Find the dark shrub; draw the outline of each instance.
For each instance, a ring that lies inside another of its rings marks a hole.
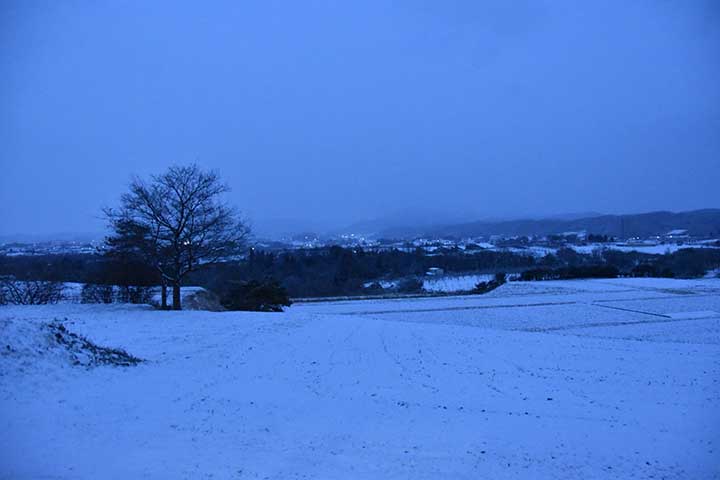
[[[644,263],[636,266],[630,271],[630,276],[637,277],[665,277],[670,278],[674,277],[673,272],[667,268],[662,268],[658,266],[653,264]]]
[[[384,292],[384,288],[382,286],[379,282],[374,282],[369,285],[365,287],[364,288],[363,293],[370,294],[381,294]]]
[[[502,272],[495,273],[495,275],[493,280],[485,282],[479,282],[473,290],[473,293],[482,294],[486,293],[495,289],[499,287],[505,283],[507,278],[506,274]]]
[[[84,284],[81,291],[81,303],[103,303],[108,304],[113,302],[113,285]]]
[[[291,302],[288,296],[286,289],[275,280],[271,280],[259,281],[253,280],[248,282],[237,282],[228,287],[221,297],[220,303],[225,309],[231,310],[273,312],[281,312],[284,306],[290,306]]]
[[[553,269],[541,268],[532,269],[522,272],[520,276],[520,280],[524,281],[543,280],[550,280],[559,278]]]
[[[144,304],[149,304],[152,302],[153,294],[153,290],[151,287],[141,286],[120,286],[115,297],[115,301],[119,303]]]
[[[397,291],[401,293],[420,293],[423,289],[423,282],[416,278],[407,278],[399,282],[397,287]]]
[[[679,250],[671,254],[660,256],[655,263],[660,272],[667,270],[673,272],[676,277],[684,278],[701,277],[708,271],[720,267],[720,250],[712,248],[689,248]]]
[[[589,265],[587,266],[574,266],[555,269],[533,269],[522,272],[520,279],[524,281],[537,280],[577,279],[592,278],[616,278],[619,274],[619,270],[615,267],[611,265]]]

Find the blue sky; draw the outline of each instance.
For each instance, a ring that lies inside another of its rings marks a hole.
[[[341,225],[406,210],[450,217],[512,217],[582,211],[617,213],[718,207],[716,190],[720,182],[720,4],[714,1],[445,1],[280,2],[268,1],[197,2],[85,1],[6,1],[0,4],[0,197],[0,234],[100,230],[99,207],[115,203],[132,174],[155,174],[172,164],[195,163],[219,171],[233,189],[230,200],[258,224],[271,219],[291,219],[312,224]]]

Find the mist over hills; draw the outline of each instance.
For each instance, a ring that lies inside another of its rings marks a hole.
[[[441,225],[458,224],[468,222],[478,217],[468,212],[453,212],[443,211],[431,208],[408,208],[389,213],[379,217],[355,222],[341,228],[333,228],[327,232],[331,235],[339,235],[351,233],[369,236],[381,236],[383,232],[398,230],[405,230],[419,234],[432,230]]]
[[[286,219],[263,220],[250,222],[256,239],[282,240],[301,235],[318,235],[327,241],[350,234],[360,237],[379,239],[399,239],[456,237],[461,238],[500,236],[522,236],[545,235],[584,231],[588,233],[612,236],[620,238],[662,236],[673,230],[682,229],[694,237],[720,237],[720,209],[702,209],[683,212],[660,211],[636,214],[613,215],[590,212],[561,214],[538,218],[512,219],[486,219],[474,221],[467,221],[471,216],[466,213],[449,214],[441,212],[402,211],[380,218],[356,222],[342,228],[334,227],[332,221],[306,221]],[[64,233],[51,234],[28,234],[0,235],[0,244],[16,242],[23,243],[62,242],[99,242],[104,238],[105,232]]]
[[[421,236],[432,237],[478,237],[495,235],[516,236],[545,235],[582,231],[590,233],[614,236],[621,238],[659,236],[676,229],[685,229],[690,236],[720,236],[720,209],[703,209],[686,212],[677,212],[661,211],[638,214],[616,215],[600,215],[575,218],[571,215],[540,219],[530,219],[495,221],[478,221],[443,225],[431,228],[397,227],[386,229],[378,233],[378,237],[393,238],[409,238]]]
[[[106,232],[57,232],[55,233],[44,233],[40,234],[30,233],[4,234],[0,235],[0,244],[15,243],[33,244],[51,242],[68,242],[83,243],[100,242],[105,238]]]

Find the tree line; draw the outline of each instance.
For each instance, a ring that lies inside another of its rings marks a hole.
[[[416,290],[423,284],[418,280],[433,266],[450,273],[523,273],[520,279],[531,280],[619,276],[671,276],[690,277],[702,275],[709,269],[720,267],[720,249],[684,249],[671,254],[657,255],[606,250],[584,255],[565,247],[539,258],[508,251],[474,249],[471,254],[455,249],[442,249],[430,254],[423,249],[374,251],[336,246],[304,250],[264,251],[249,246],[250,229],[237,210],[226,203],[225,195],[230,189],[215,172],[203,171],[195,165],[169,168],[165,173],[146,179],[134,178],[116,208],[103,209],[110,231],[101,253],[86,255],[55,255],[20,257],[0,257],[0,274],[22,281],[80,282],[91,285],[83,293],[89,299],[146,299],[148,287],[161,287],[161,308],[168,308],[168,289],[172,290],[172,309],[181,309],[181,285],[198,285],[218,294],[225,305],[245,308],[252,304],[261,309],[271,310],[286,303],[287,294],[296,297],[313,297],[366,294],[379,286],[378,279],[404,279],[402,291]],[[5,288],[5,298],[23,298],[20,291],[11,288],[26,288],[29,282]],[[594,240],[604,242],[612,238],[593,235]],[[107,289],[108,284],[119,289]],[[37,290],[27,294],[37,296]]]
[[[476,272],[526,273],[524,279],[582,278],[605,276],[699,277],[708,270],[720,267],[720,249],[685,249],[669,254],[652,254],[606,250],[596,254],[581,254],[569,249],[561,249],[556,253],[537,258],[511,252],[481,251],[471,255],[454,252],[439,255],[429,254],[419,249],[411,252],[396,250],[373,252],[355,248],[331,247],[327,248],[278,252],[250,250],[244,258],[204,265],[183,278],[183,284],[201,286],[221,296],[239,285],[254,281],[256,296],[258,284],[275,281],[293,297],[313,297],[369,294],[367,284],[380,279],[421,278],[430,267],[441,267],[449,274]],[[96,255],[60,255],[0,257],[0,275],[11,275],[18,279],[73,282],[130,287],[159,285],[158,273],[149,265],[124,261],[114,256]]]

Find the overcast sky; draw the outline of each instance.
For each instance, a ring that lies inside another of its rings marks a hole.
[[[115,203],[132,174],[159,173],[169,165],[194,162],[219,171],[232,187],[231,200],[257,223],[283,218],[342,225],[407,209],[478,217],[506,217],[584,211],[618,213],[665,209],[681,210],[720,206],[720,2],[714,0],[528,1],[429,0],[160,2],[130,1],[7,1],[0,2],[0,234],[99,231],[99,207]]]

